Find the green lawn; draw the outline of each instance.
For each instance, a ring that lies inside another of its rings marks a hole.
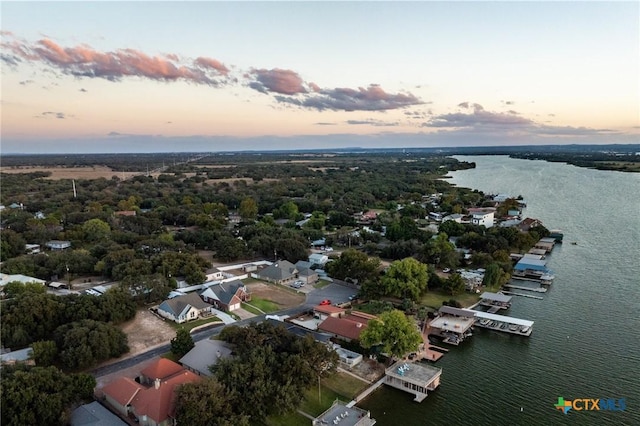
[[[337,373],[327,378],[322,379],[321,384],[341,395],[346,397],[352,399],[366,389],[370,385],[366,382],[356,378],[347,373],[337,372]]]
[[[251,305],[261,310],[265,313],[269,313],[274,312],[280,310],[279,305],[269,300],[263,299],[253,296],[252,296],[250,304]]]
[[[176,355],[169,351],[170,352],[165,353],[160,355],[161,358],[165,358],[175,362],[178,362],[179,359]]]
[[[215,316],[213,316],[208,318],[187,322],[180,324],[176,323],[172,321],[168,321],[166,322],[175,329],[184,328],[188,331],[190,331],[195,327],[214,322],[220,322],[221,320]]]
[[[328,281],[322,280],[320,280],[312,286],[315,287],[313,288],[320,289],[329,285],[330,284],[332,284]]]
[[[244,302],[241,305],[242,309],[254,314],[255,315],[262,315],[263,313],[256,308]]]
[[[465,292],[461,294],[456,296],[452,296],[446,293],[434,291],[429,291],[424,295],[423,295],[419,303],[433,308],[438,309],[442,306],[442,301],[449,301],[450,299],[454,299],[460,303],[465,307],[471,306],[472,305],[479,300],[479,295],[472,293]]]
[[[318,416],[330,407],[336,399],[346,402],[348,402],[368,385],[364,382],[343,373],[337,373],[330,378],[322,379],[319,392],[317,383],[309,388],[305,393],[305,397],[299,408],[302,412],[306,413],[314,417]],[[293,426],[310,424],[311,420],[296,412],[285,415],[277,416],[272,416],[267,419],[266,424],[270,426],[290,425]]]

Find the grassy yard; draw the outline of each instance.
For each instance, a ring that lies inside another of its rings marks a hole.
[[[177,363],[179,359],[176,355],[169,351],[170,352],[165,353],[160,355],[161,358],[165,358],[168,359]]]
[[[347,373],[338,372],[330,377],[321,380],[321,384],[341,395],[346,397],[352,399],[366,389],[370,385],[366,382],[356,378]]]
[[[368,385],[364,382],[344,373],[337,373],[329,378],[321,379],[320,393],[319,395],[317,383],[309,388],[305,393],[305,397],[299,409],[303,412],[315,417],[319,415],[331,406],[336,399],[348,402],[359,393]],[[282,425],[287,426],[297,426],[303,424],[310,424],[310,420],[296,412],[285,415],[268,417],[266,424],[270,426]]]
[[[221,320],[215,316],[213,316],[208,318],[191,321],[180,324],[176,323],[172,321],[168,321],[166,322],[175,329],[183,328],[189,331],[196,327],[206,324],[214,322],[220,322]]]
[[[312,286],[315,287],[313,288],[320,289],[329,285],[330,284],[332,284],[328,281],[322,280],[320,280]]]
[[[254,307],[257,308],[265,313],[269,313],[277,311],[281,309],[279,305],[269,300],[259,298],[259,297],[252,296],[250,304]]]
[[[243,309],[255,315],[261,315],[264,313],[262,312],[251,305],[248,304],[243,302],[241,305],[242,309]]]
[[[442,306],[442,301],[449,301],[450,299],[454,299],[460,303],[465,307],[471,306],[472,305],[479,300],[479,295],[477,294],[465,292],[461,294],[456,296],[452,296],[446,293],[433,291],[429,291],[420,299],[420,304],[428,306],[433,308],[438,309]]]

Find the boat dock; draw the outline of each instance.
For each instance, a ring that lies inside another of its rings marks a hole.
[[[524,286],[520,286],[509,284],[504,284],[503,287],[507,287],[516,289],[542,293],[546,293],[547,292],[547,288],[540,287],[536,288],[533,288]]]
[[[529,294],[517,293],[509,291],[502,291],[506,294],[523,297],[536,299],[541,300],[545,299],[544,298],[540,296],[531,295]],[[493,312],[488,312],[491,313]]]
[[[475,311],[476,320],[475,325],[483,328],[524,336],[530,336],[531,334],[534,322],[532,321],[506,316],[487,313],[485,312]]]

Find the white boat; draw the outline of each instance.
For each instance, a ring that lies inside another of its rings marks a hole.
[[[521,333],[527,333],[530,329],[530,327],[528,326],[522,326],[520,330]]]

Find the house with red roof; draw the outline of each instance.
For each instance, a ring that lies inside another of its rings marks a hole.
[[[335,337],[348,341],[355,340],[359,340],[360,334],[367,326],[369,321],[376,318],[375,316],[357,311],[352,311],[350,314],[339,317],[328,316],[323,322],[318,325],[318,330],[332,335]]]
[[[161,358],[140,372],[140,376],[136,380],[126,377],[121,377],[106,385],[102,390],[104,402],[111,409],[122,417],[143,425],[156,426],[166,426],[173,425],[175,420],[175,391],[181,385],[198,381],[200,377],[176,363],[167,359]]]

